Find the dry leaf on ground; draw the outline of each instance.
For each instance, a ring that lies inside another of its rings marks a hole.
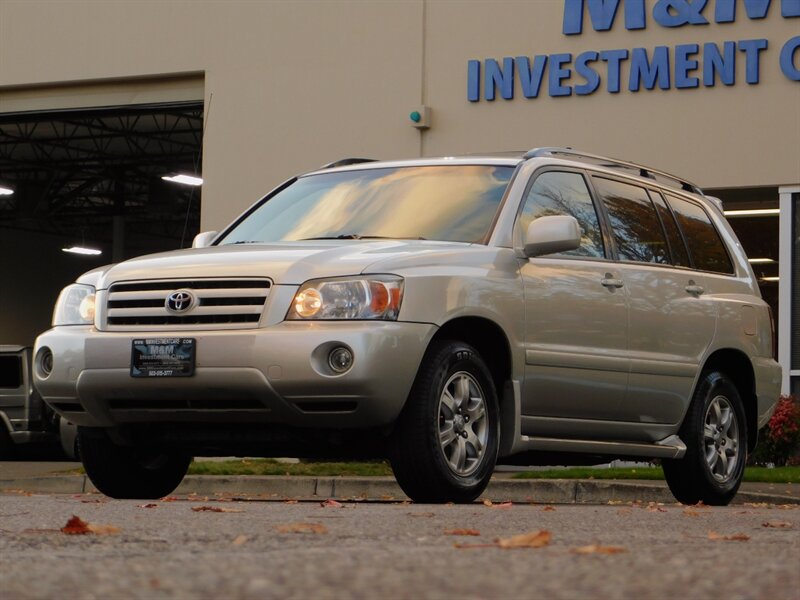
[[[179,501],[179,498],[174,496],[166,496],[162,498],[161,497],[160,502],[174,502]]]
[[[324,525],[316,523],[305,523],[299,522],[278,526],[278,533],[305,533],[324,534],[328,532],[327,528]]]
[[[553,506],[547,505],[542,508],[542,511],[556,511],[556,508]]]
[[[61,532],[70,535],[85,535],[89,534],[100,535],[112,535],[120,532],[119,528],[109,525],[98,525],[89,523],[84,521],[78,517],[73,515],[68,521],[65,526],[61,528]]]
[[[503,509],[512,507],[514,503],[510,502],[495,503],[488,499],[482,501],[483,505],[492,508],[499,508]]]
[[[298,504],[299,502],[298,500],[294,499],[288,499],[283,501],[284,504]]]
[[[204,512],[227,513],[241,513],[245,511],[238,509],[227,508],[221,507],[216,507],[204,505],[205,506],[200,506],[192,507],[191,510],[195,512]]]
[[[603,546],[594,544],[592,545],[583,546],[572,549],[571,552],[578,554],[610,554],[623,553],[628,551],[624,547],[616,546]]]
[[[242,545],[247,542],[249,538],[245,535],[241,534],[243,535],[239,535],[233,540],[232,545],[238,546]]]
[[[140,508],[154,508],[158,507],[158,504],[156,503],[148,503],[144,504],[136,505]]]
[[[792,528],[792,523],[787,521],[767,521],[762,523],[762,527],[773,528]]]
[[[687,508],[682,511],[682,514],[685,516],[693,517],[697,517],[701,514],[698,512]]]
[[[480,536],[480,531],[473,529],[467,529],[459,528],[461,529],[444,530],[444,535],[465,536]]]
[[[343,507],[342,503],[332,499],[328,499],[320,503],[320,506],[324,508],[326,507],[337,508],[341,508]]]
[[[751,537],[743,533],[730,534],[728,535],[719,534],[713,531],[709,531],[708,535],[708,539],[716,541],[748,541]]]
[[[744,505],[745,506],[757,508],[765,508],[769,506],[769,504],[765,502],[751,503],[746,502]]]
[[[497,539],[496,543],[498,547],[506,549],[525,548],[537,548],[545,546],[550,543],[552,536],[550,532],[546,530],[540,530],[514,536],[504,539]]]

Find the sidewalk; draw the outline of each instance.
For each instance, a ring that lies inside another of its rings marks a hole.
[[[403,500],[407,499],[393,478],[389,477],[225,476],[206,476],[195,475],[186,477],[174,494],[181,495],[231,495],[269,500],[317,500],[330,498],[381,501]],[[556,479],[524,480],[511,479],[505,474],[497,474],[492,480],[482,498],[497,502],[501,501],[570,504],[606,504],[610,502],[652,502],[675,503],[674,499],[663,481],[628,480]],[[79,467],[79,463],[46,463],[0,462],[0,493],[11,491],[17,492],[78,494],[97,492],[86,476],[63,473]],[[733,503],[800,504],[800,485],[744,482]]]

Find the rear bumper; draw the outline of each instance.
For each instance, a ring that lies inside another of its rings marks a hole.
[[[48,347],[54,356],[52,373],[45,377],[35,357],[34,383],[45,401],[70,422],[88,427],[111,427],[128,423],[186,422],[227,423],[282,423],[303,427],[345,428],[382,426],[395,420],[407,397],[423,355],[436,326],[426,324],[387,322],[339,322],[321,323],[285,322],[264,329],[189,332],[100,332],[89,326],[56,327],[38,337],[34,357]],[[196,339],[196,367],[194,376],[169,378],[134,378],[130,376],[131,340],[143,337],[192,337]],[[351,370],[339,376],[326,372],[324,362],[329,350],[339,345],[350,347],[355,358]]]
[[[780,396],[782,375],[782,368],[776,361],[771,358],[754,358],[752,362],[755,376],[757,401],[757,415],[758,413],[757,425],[759,429],[767,424],[773,413],[776,405]]]

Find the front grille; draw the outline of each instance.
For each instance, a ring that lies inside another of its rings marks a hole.
[[[190,280],[171,280],[116,283],[109,288],[106,306],[106,324],[109,329],[128,329],[142,327],[179,327],[201,326],[211,328],[223,328],[230,325],[239,328],[252,328],[257,326],[272,284],[267,279],[194,279]],[[191,307],[183,312],[169,311],[166,305],[169,295],[179,290],[187,290],[194,298]]]

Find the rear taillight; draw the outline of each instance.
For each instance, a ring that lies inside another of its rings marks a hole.
[[[774,359],[777,360],[778,356],[778,343],[776,331],[776,325],[774,315],[771,306],[768,305],[769,316],[770,320],[771,331],[772,347],[772,354]]]

